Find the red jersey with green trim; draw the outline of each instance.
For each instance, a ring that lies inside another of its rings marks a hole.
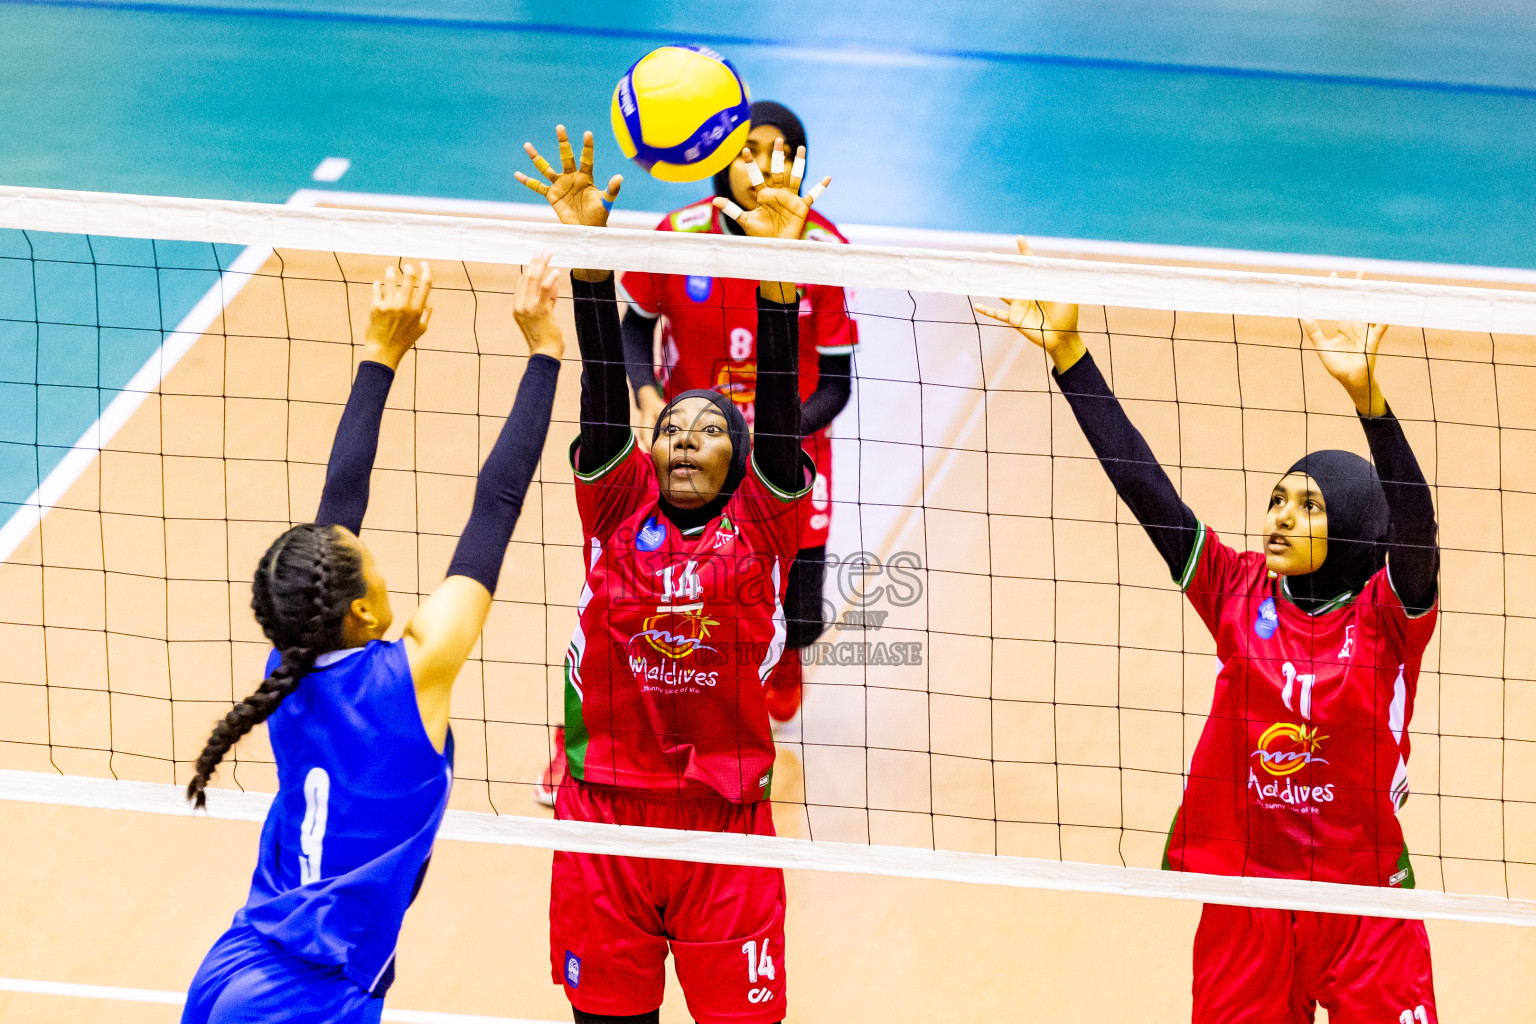
[[[668,399],[689,389],[714,389],[733,398],[751,426],[753,422],[757,365],[757,281],[627,271],[618,278],[624,298],[647,315],[663,319],[662,359],[658,378]],[[857,330],[849,314],[844,289],[834,286],[802,285],[799,327],[800,353],[799,378],[802,401],[812,394],[819,378],[818,356],[822,354],[849,354],[857,344]],[[726,234],[724,216],[707,199],[669,213],[656,230]],[[846,244],[846,240],[829,220],[811,209],[802,234],[804,239]]]
[[[1268,574],[1262,553],[1233,551],[1205,525],[1180,585],[1214,637],[1221,663],[1210,715],[1193,756],[1182,803],[1170,832],[1165,867],[1206,873],[1306,879],[1368,885],[1413,887],[1414,879],[1396,812],[1408,797],[1409,734],[1422,654],[1434,630],[1438,611],[1409,616],[1392,587],[1387,569],[1375,572],[1359,595],[1346,595],[1309,615],[1284,596],[1284,580]]]
[[[783,652],[786,632],[783,605],[789,570],[800,544],[800,499],[809,492],[814,470],[807,465],[806,489],[794,494],[780,491],[759,474],[754,460],[720,516],[696,530],[682,532],[661,513],[654,463],[631,439],[624,451],[595,473],[576,473],[576,494],[585,540],[586,581],[578,603],[578,623],[565,659],[565,742],[570,774],[587,782],[638,789],[696,793],[708,790],[740,803],[767,798],[775,752],[763,685]]]

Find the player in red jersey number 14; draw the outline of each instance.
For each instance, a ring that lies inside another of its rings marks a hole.
[[[794,283],[764,281],[754,295],[760,349],[755,437],[735,403],[713,389],[685,391],[663,409],[643,451],[632,430],[612,272],[599,269],[572,271],[573,306],[582,359],[581,432],[571,450],[587,575],[566,660],[564,748],[569,769],[556,794],[556,815],[562,819],[766,835],[774,833],[769,796],[775,755],[763,685],[784,651],[784,599],[789,567],[801,545],[801,501],[810,491],[816,471],[801,447],[796,361],[799,305]],[[561,852],[554,855],[551,895],[551,970],[573,1006],[577,1021],[656,1021],[662,999],[666,956],[671,951],[690,1012],[700,1024],[772,1024],[786,1015],[783,872],[774,869],[645,860]],[[536,182],[564,223],[603,227],[618,182],[600,194],[593,183],[590,134],[578,165],[561,128],[562,171],[540,165],[550,185]],[[758,187],[756,209],[736,213],[748,234],[797,240],[819,187],[801,198],[779,143],[771,172]],[[554,327],[554,288],[519,321],[538,319]]]

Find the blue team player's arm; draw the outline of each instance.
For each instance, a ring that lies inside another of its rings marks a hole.
[[[321,525],[341,525],[359,535],[368,503],[370,478],[376,454],[382,414],[398,365],[427,328],[431,310],[426,301],[431,289],[430,269],[424,261],[418,269],[407,263],[398,277],[393,266],[386,269],[384,280],[373,284],[374,292],[365,339],[363,362],[359,365],[346,408],[339,423],[327,467],[325,483],[315,521]]]
[[[565,339],[554,317],[560,274],[548,268],[549,256],[545,254],[530,262],[516,288],[513,313],[529,346],[530,356],[512,411],[479,474],[472,511],[449,566],[447,578],[421,604],[405,628],[404,641],[423,724],[434,745],[441,751],[446,741],[452,685],[480,635],[489,612],[507,548],[546,438]]]

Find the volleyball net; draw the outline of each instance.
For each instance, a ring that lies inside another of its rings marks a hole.
[[[551,821],[532,799],[563,714],[563,665],[582,582],[582,543],[566,449],[577,428],[578,367],[562,374],[547,450],[518,525],[485,636],[455,687],[456,780],[445,837],[635,855],[1151,895],[1261,906],[1536,925],[1536,623],[1536,292],[1504,287],[746,239],[371,210],[311,208],[0,188],[0,199],[0,796],[185,814],[179,790],[214,721],[257,685],[268,649],[249,611],[249,576],[261,552],[286,526],[312,518],[366,323],[372,283],[394,259],[432,262],[433,324],[399,372],[384,420],[364,537],[390,583],[397,623],[442,579],[476,482],[527,361],[510,297],[524,260],[547,248],[559,265],[845,286],[860,329],[852,400],[834,424],[826,634],[804,653],[804,713],[781,737],[772,793],[780,838],[709,835]],[[1080,302],[1088,346],[1191,507],[1235,548],[1256,546],[1268,490],[1300,453],[1327,446],[1367,452],[1352,406],[1305,347],[1298,317],[1390,323],[1377,371],[1435,493],[1443,557],[1440,624],[1426,654],[1410,727],[1409,799],[1400,812],[1419,889],[1408,891],[1157,871],[1219,670],[1213,642],[1105,477],[1034,345],[973,311],[1002,295]],[[214,815],[259,818],[276,777],[264,731],[256,730],[221,767],[208,803]]]

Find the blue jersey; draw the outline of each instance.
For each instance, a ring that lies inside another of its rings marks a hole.
[[[348,979],[368,992],[382,992],[392,978],[393,957],[403,916],[419,887],[447,804],[452,776],[453,742],[450,732],[443,753],[436,752],[422,723],[403,643],[375,641],[364,647],[328,653],[267,721],[279,777],[279,790],[267,815],[248,902],[238,916],[273,944],[300,959],[339,967]],[[278,663],[274,652],[267,671]]]

